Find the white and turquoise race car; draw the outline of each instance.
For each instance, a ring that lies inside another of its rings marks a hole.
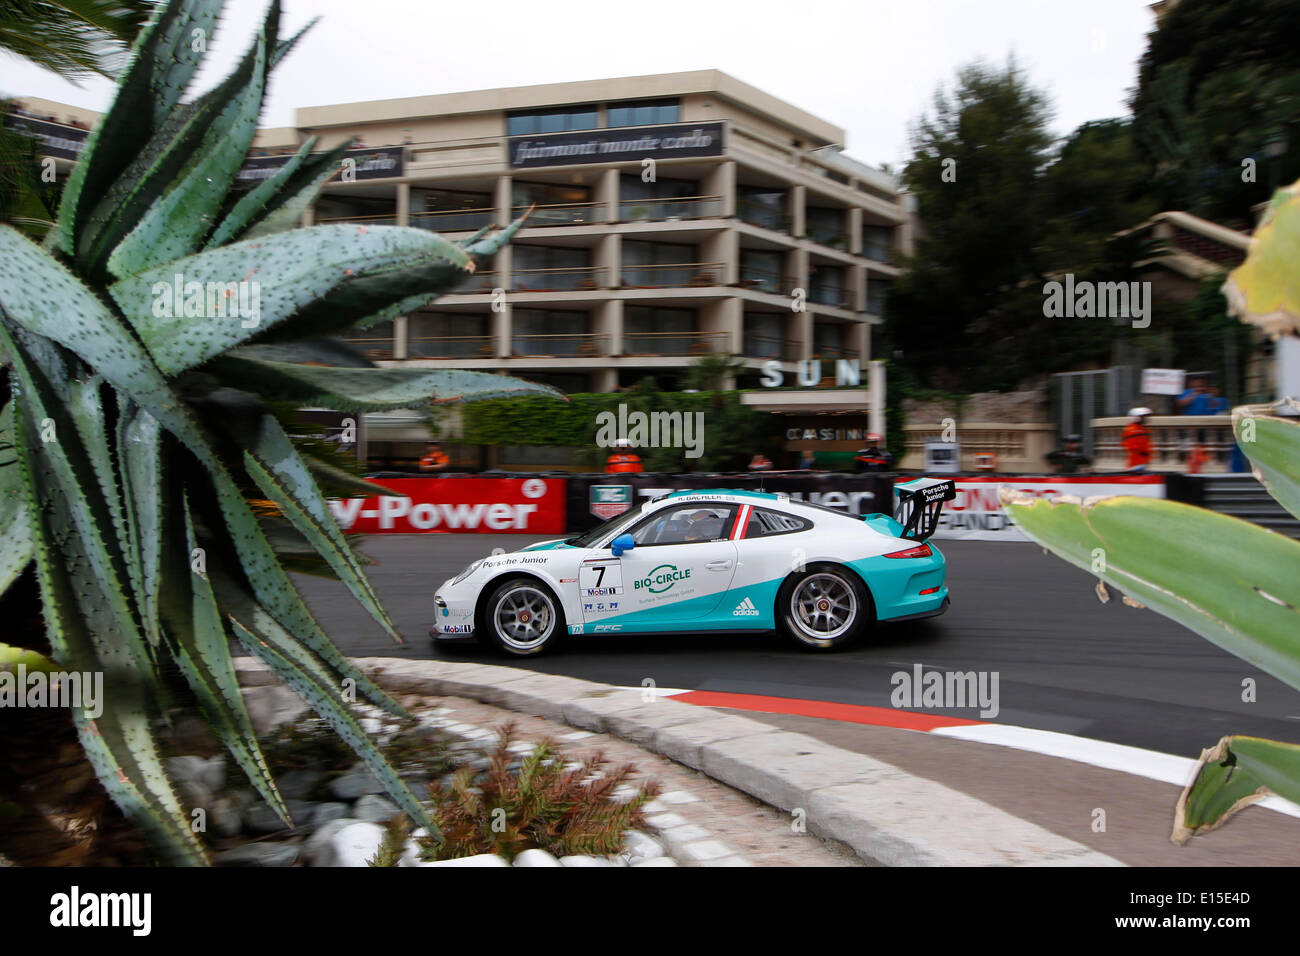
[[[581,535],[534,544],[519,551],[478,559],[439,587],[434,599],[436,624],[429,634],[437,640],[471,640],[481,636],[511,655],[533,655],[551,647],[565,634],[620,634],[782,631],[810,649],[842,647],[876,623],[923,618],[944,613],[949,603],[943,555],[930,543],[943,503],[956,495],[953,481],[920,479],[896,486],[902,505],[901,521],[882,513],[860,517],[789,499],[787,495],[725,490],[680,491],[647,501]]]

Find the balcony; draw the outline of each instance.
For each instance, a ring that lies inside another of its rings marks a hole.
[[[794,276],[781,274],[758,269],[741,266],[739,284],[741,288],[777,295],[790,295],[799,284]]]
[[[704,355],[723,350],[727,332],[634,332],[624,331],[624,355],[629,356],[693,356]]]
[[[566,267],[564,268],[530,269],[517,269],[512,272],[512,291],[519,292],[562,291],[592,291],[602,288],[606,281],[605,277],[606,271],[604,267]]]
[[[837,250],[848,251],[848,237],[842,228],[810,224],[807,229],[807,237],[817,243]]]
[[[392,226],[397,224],[397,217],[395,213],[367,215],[349,215],[333,217],[317,218],[313,221],[317,225],[355,223],[368,226]]]
[[[493,224],[495,220],[495,210],[491,208],[478,208],[414,213],[410,214],[410,226],[438,232],[473,231]]]
[[[489,293],[496,289],[501,288],[502,278],[501,274],[495,271],[479,271],[472,274],[467,274],[451,294],[464,294]]]
[[[742,198],[737,198],[736,205],[737,215],[742,221],[779,232],[789,233],[791,226],[791,217],[780,210],[765,204]]]
[[[490,335],[460,335],[456,336],[412,336],[407,339],[407,358],[426,358],[445,359],[468,358],[491,358],[495,356],[495,338]]]
[[[346,338],[347,344],[371,360],[391,360],[394,356],[394,339],[391,329],[391,323],[385,323],[383,330],[388,334],[378,334],[381,330],[377,329],[369,330],[363,330]]]
[[[622,288],[645,289],[688,287],[706,287],[720,284],[724,274],[724,262],[705,263],[645,264],[622,266]]]
[[[698,197],[683,197],[668,199],[632,199],[619,201],[619,219],[624,222],[643,221],[672,221],[688,219],[719,217],[722,215],[723,202],[721,196],[702,196]]]
[[[526,223],[526,227],[538,227],[593,224],[605,222],[605,203],[601,202],[573,203],[541,205],[533,206]],[[516,219],[529,211],[530,205],[515,205],[512,210]]]
[[[752,358],[793,362],[801,358],[801,343],[797,340],[770,336],[746,334],[744,336],[743,353],[745,357]]]
[[[864,241],[861,255],[865,258],[886,265],[894,265],[893,250],[888,243]]]
[[[842,309],[853,309],[851,291],[840,286],[810,285],[808,292],[808,300],[814,303]]]
[[[831,360],[846,359],[855,360],[860,358],[860,350],[834,344],[821,344],[814,346],[812,359]]]
[[[553,358],[598,357],[608,354],[608,339],[606,335],[590,333],[562,333],[558,334],[515,334],[512,338],[512,354],[517,357],[536,358]]]

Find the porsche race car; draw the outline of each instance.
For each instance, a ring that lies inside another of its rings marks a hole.
[[[528,656],[550,649],[566,634],[624,634],[782,631],[807,649],[832,649],[848,644],[876,623],[932,617],[946,611],[949,601],[943,554],[929,542],[944,503],[956,496],[953,481],[919,479],[896,486],[902,514],[855,516],[777,494],[731,490],[679,491],[646,501],[581,535],[533,544],[518,551],[478,559],[438,588],[434,599],[436,623],[429,634],[438,641],[484,639],[510,655]]]

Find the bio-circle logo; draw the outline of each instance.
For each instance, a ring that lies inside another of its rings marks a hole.
[[[672,588],[677,581],[688,579],[691,572],[689,568],[684,571],[680,570],[674,565],[666,564],[657,567],[642,579],[635,581],[635,589],[639,590],[643,588],[654,594],[663,593]]]
[[[546,493],[546,484],[544,480],[536,478],[531,478],[524,481],[521,487],[522,494],[527,498],[534,499],[541,497]]]

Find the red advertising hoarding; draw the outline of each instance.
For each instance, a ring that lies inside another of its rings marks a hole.
[[[566,531],[566,480],[537,478],[423,477],[371,479],[375,483],[399,492],[401,496],[331,499],[332,512],[344,531],[371,534],[396,533],[491,533],[562,534]]]

